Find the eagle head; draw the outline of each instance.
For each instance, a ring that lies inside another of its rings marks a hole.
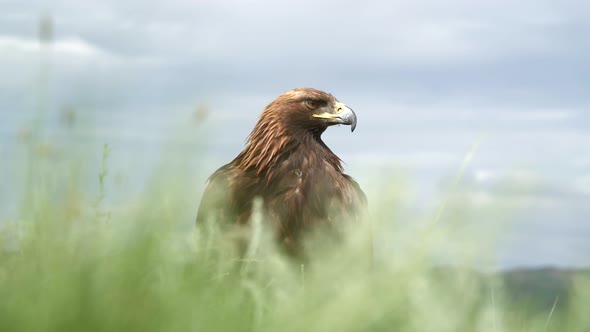
[[[351,125],[351,131],[355,130],[357,122],[357,116],[351,108],[340,102],[331,94],[318,90],[310,88],[297,88],[288,91],[281,95],[267,106],[261,115],[261,119],[271,119],[281,124],[290,129],[297,130],[306,130],[321,134],[329,126],[338,124]]]
[[[350,125],[353,132],[357,123],[357,118],[353,110],[337,100],[333,95],[322,91],[310,88],[298,88],[285,92],[265,107],[261,114],[258,122],[248,137],[246,149],[233,162],[243,169],[256,169],[256,176],[266,173],[270,174],[275,166],[283,159],[297,151],[304,152],[309,155],[313,154],[315,159],[328,159],[335,169],[342,170],[339,158],[322,142],[321,135],[329,126],[337,124]]]

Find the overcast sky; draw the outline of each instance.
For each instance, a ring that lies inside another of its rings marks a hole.
[[[347,170],[367,189],[378,185],[379,172],[409,175],[415,184],[412,205],[435,206],[446,193],[445,183],[456,173],[475,142],[481,142],[463,178],[460,190],[468,193],[467,204],[476,208],[499,202],[512,201],[523,211],[502,241],[506,242],[501,260],[505,265],[589,265],[590,259],[590,223],[590,47],[590,3],[585,1],[358,1],[148,1],[2,1],[0,13],[0,152],[12,150],[18,131],[29,122],[36,107],[41,68],[48,68],[49,86],[48,99],[49,111],[58,114],[66,107],[74,107],[78,119],[93,119],[93,130],[82,127],[75,133],[81,141],[110,142],[125,176],[138,173],[125,150],[151,154],[177,126],[195,121],[194,110],[200,107],[208,112],[202,123],[189,128],[216,135],[214,141],[196,142],[193,135],[176,135],[175,146],[184,151],[208,150],[207,174],[239,152],[261,109],[279,94],[294,87],[309,86],[328,91],[356,110],[360,121],[353,135],[345,128],[329,128],[324,139],[345,162]],[[42,16],[51,16],[54,28],[52,44],[43,48],[38,45],[38,24]]]

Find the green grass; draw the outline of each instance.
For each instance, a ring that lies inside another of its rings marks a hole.
[[[90,152],[101,158],[98,177],[87,173],[75,157],[64,157],[67,162],[55,163],[34,148],[29,149],[20,214],[15,220],[3,221],[0,239],[0,331],[346,331],[589,331],[590,282],[582,280],[574,284],[575,290],[567,305],[557,300],[552,308],[531,313],[516,300],[509,297],[500,280],[466,268],[442,268],[436,263],[441,252],[466,265],[489,257],[487,241],[460,232],[473,216],[469,207],[446,200],[447,208],[433,212],[437,222],[413,222],[395,213],[403,205],[398,198],[400,189],[393,180],[386,193],[373,193],[372,218],[376,257],[373,266],[369,266],[365,252],[368,237],[357,229],[352,230],[344,243],[336,247],[323,246],[320,233],[310,245],[314,259],[303,265],[285,257],[277,249],[260,216],[255,217],[251,243],[246,257],[239,258],[233,249],[233,242],[213,224],[197,229],[186,216],[196,213],[197,201],[188,212],[186,199],[191,191],[203,190],[183,180],[187,174],[168,170],[169,163],[164,161],[139,200],[128,207],[114,209],[108,204],[109,146]],[[97,191],[89,191],[86,183],[97,181]],[[447,252],[449,240],[458,249]],[[486,212],[496,217],[504,213],[492,210]]]

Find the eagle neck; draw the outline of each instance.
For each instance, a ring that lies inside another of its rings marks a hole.
[[[308,131],[306,135],[301,135],[302,140],[298,146],[298,151],[309,160],[314,160],[320,163],[327,163],[333,167],[336,171],[343,172],[341,161],[322,140],[321,136],[325,129],[323,128],[310,132]]]
[[[331,151],[321,138],[321,134],[324,132],[325,128],[315,130],[301,129],[290,129],[280,126],[270,126],[271,130],[262,126],[257,126],[250,135],[248,139],[246,148],[234,159],[233,163],[238,167],[245,170],[254,170],[257,176],[267,173],[274,173],[274,169],[279,166],[282,162],[292,159],[299,159],[303,157],[314,161],[330,164],[337,171],[342,172],[343,170],[340,159]]]

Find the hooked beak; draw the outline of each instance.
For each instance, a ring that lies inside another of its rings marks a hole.
[[[332,111],[319,114],[313,114],[312,116],[316,118],[326,119],[331,124],[343,124],[351,126],[351,133],[355,130],[357,122],[357,117],[353,110],[344,104],[339,102],[336,102]]]

